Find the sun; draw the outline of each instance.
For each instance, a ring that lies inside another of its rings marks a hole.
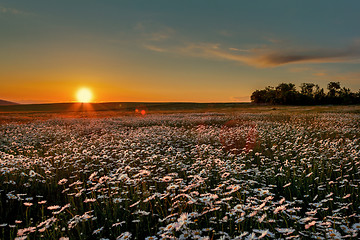
[[[93,95],[90,89],[86,88],[82,88],[78,90],[76,95],[77,97],[77,101],[83,103],[89,103],[92,99]]]

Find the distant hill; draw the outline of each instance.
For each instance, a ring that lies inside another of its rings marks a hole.
[[[18,105],[18,103],[8,101],[4,100],[1,100],[0,98],[0,105]]]

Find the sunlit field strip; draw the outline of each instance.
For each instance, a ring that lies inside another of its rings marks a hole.
[[[27,122],[23,124],[4,124],[0,126],[0,191],[1,195],[0,216],[0,239],[220,239],[358,239],[360,227],[359,213],[360,115],[356,114],[208,114],[181,113],[165,115],[128,116],[97,119],[55,119]]]

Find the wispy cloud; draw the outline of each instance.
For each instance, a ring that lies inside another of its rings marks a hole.
[[[28,13],[14,8],[4,7],[5,6],[0,6],[0,15],[1,13],[4,14],[21,15],[32,15]]]
[[[349,46],[341,49],[302,49],[294,47],[292,48],[282,49],[279,47],[267,47],[247,49],[241,49],[234,47],[223,47],[218,43],[183,43],[182,45],[162,47],[151,45],[148,49],[160,52],[166,52],[210,59],[214,59],[231,61],[249,65],[251,66],[267,68],[268,67],[275,67],[287,64],[306,63],[318,63],[341,62],[352,62],[360,59],[360,43],[357,42]],[[291,50],[296,48],[298,50]]]
[[[135,29],[141,36],[143,38],[147,41],[157,42],[161,42],[169,39],[175,34],[175,30],[167,26],[161,24],[157,22],[140,22],[136,24]]]
[[[251,57],[244,54],[235,53],[233,52],[235,51],[231,50],[222,49],[220,44],[212,43],[203,43],[197,44],[193,43],[189,43],[182,47],[178,47],[175,51],[178,51],[183,54],[198,57],[217,59],[233,61],[238,62],[249,62],[251,61]]]
[[[229,49],[230,51],[243,52],[249,52],[249,50],[247,49],[241,49],[230,47]]]
[[[324,76],[327,76],[327,73],[323,72],[317,72],[312,74],[315,76],[322,77]]]
[[[261,54],[256,58],[256,62],[261,65],[266,66],[275,66],[292,63],[315,63],[338,62],[347,62],[355,60],[360,58],[360,44],[354,44],[350,46],[342,49],[326,49],[298,50],[294,51],[274,50],[272,52]]]
[[[159,52],[167,52],[167,49],[162,48],[155,46],[147,44],[144,44],[144,47],[149,50]]]

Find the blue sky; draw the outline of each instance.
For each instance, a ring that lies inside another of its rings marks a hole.
[[[133,1],[2,1],[0,3],[0,76],[0,98],[21,102],[44,102],[73,101],[74,91],[83,85],[92,89],[97,101],[186,101],[209,102],[247,101],[254,90],[285,82],[291,82],[297,85],[304,82],[313,82],[325,88],[328,81],[340,81],[342,85],[356,91],[360,88],[360,13],[360,1],[270,1],[266,0],[242,1]]]

